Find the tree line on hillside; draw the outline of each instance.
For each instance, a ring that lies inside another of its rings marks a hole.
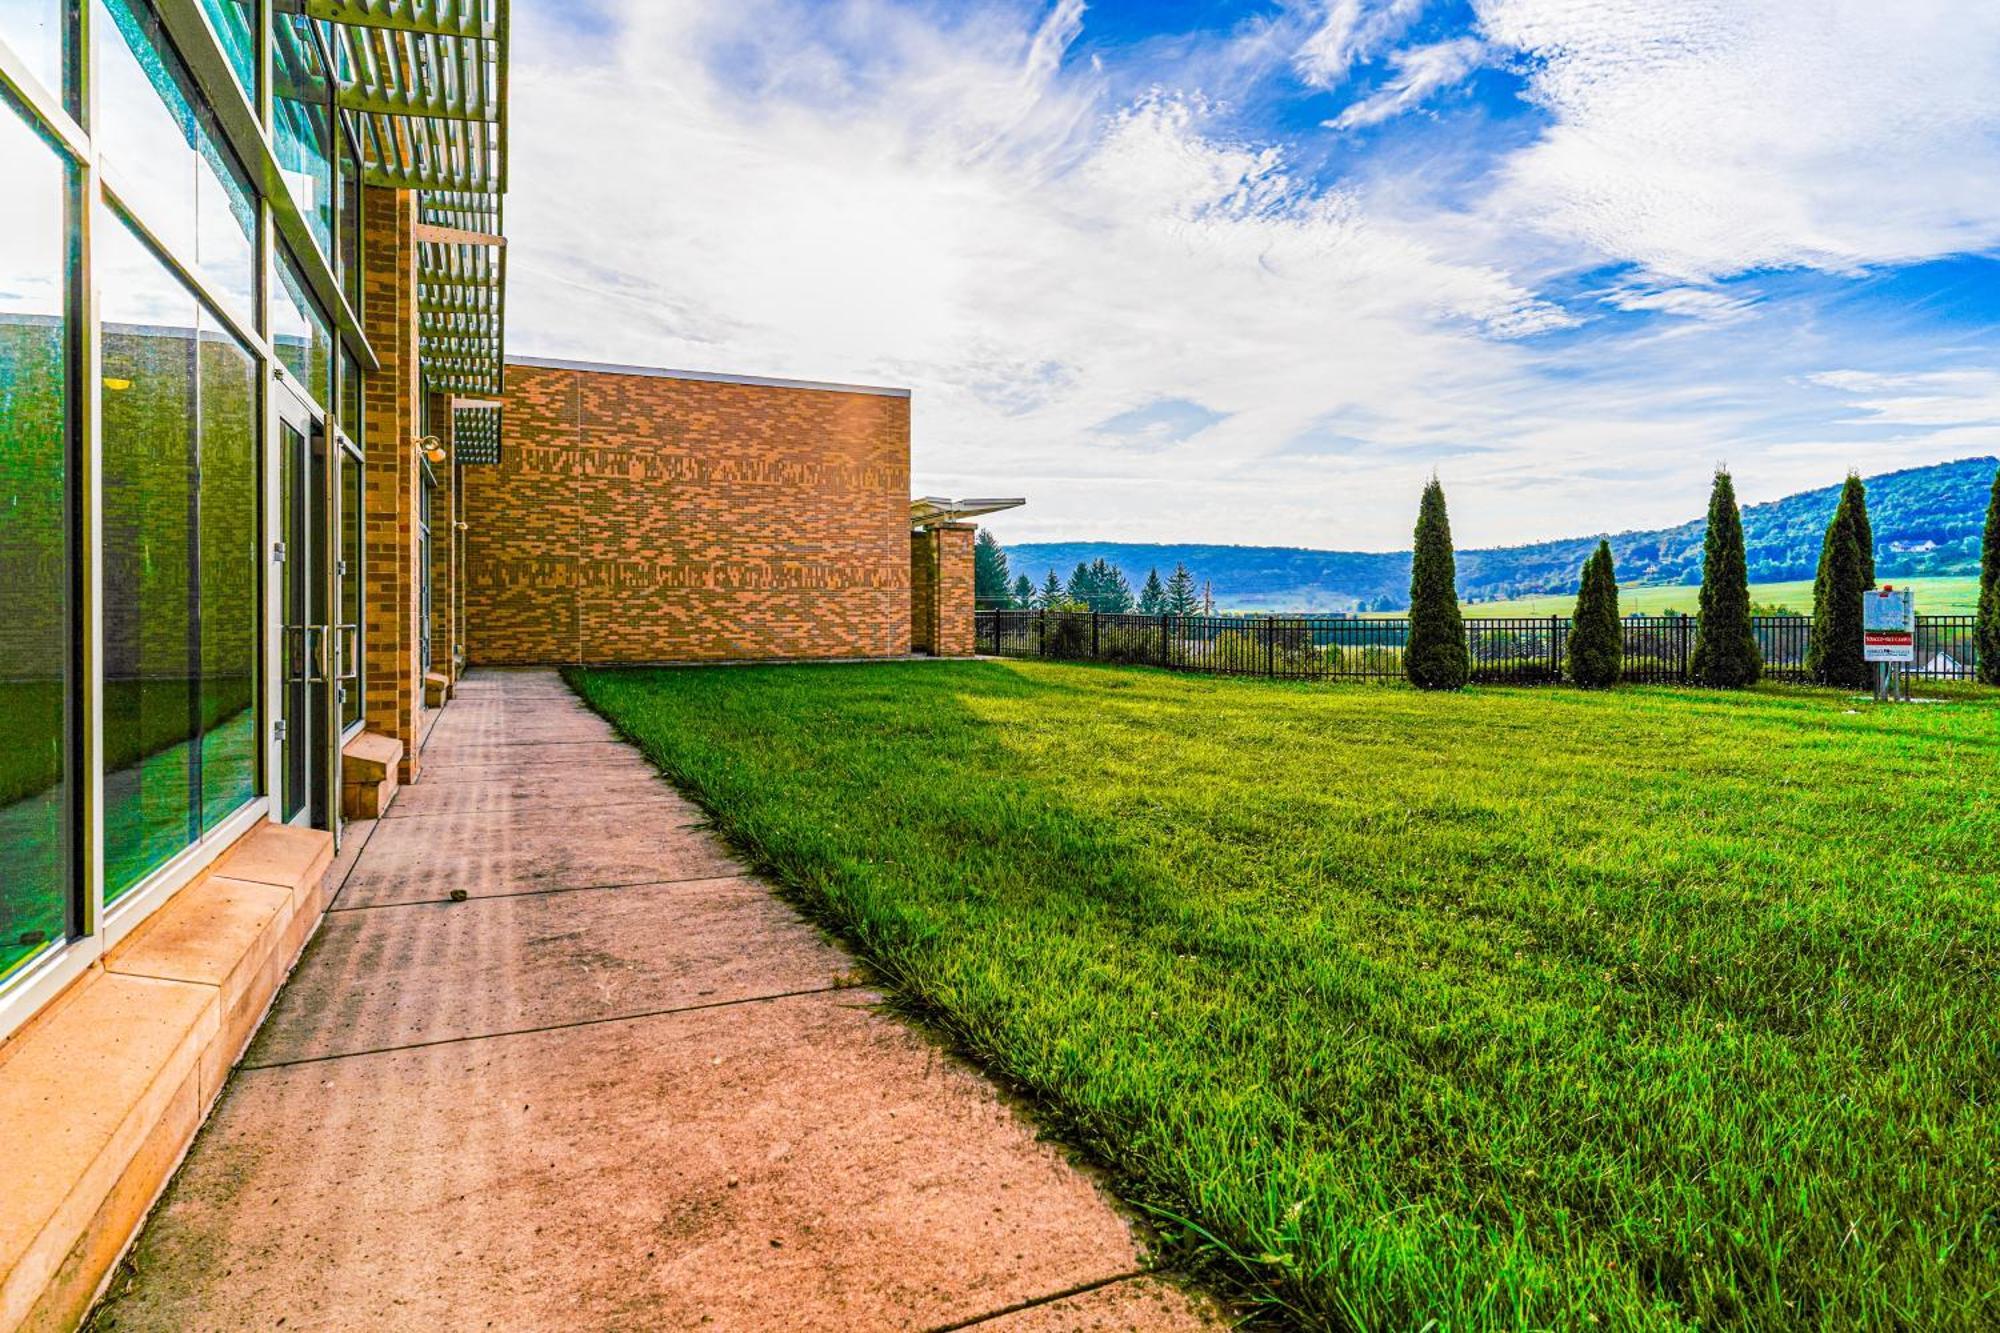
[[[1103,558],[1137,576],[1153,565],[1165,573],[1177,562],[1186,564],[1222,605],[1317,611],[1391,612],[1405,610],[1412,560],[1411,552],[1357,552],[1292,547],[1064,542],[1023,544],[1009,549],[1017,568],[1069,570],[1076,562]],[[1866,478],[1879,577],[1897,581],[1920,576],[1975,575],[1980,565],[1982,522],[1999,461],[1983,456]],[[1824,533],[1845,489],[1832,485],[1741,508],[1745,555],[1753,584],[1814,578]],[[1461,601],[1467,605],[1532,595],[1575,594],[1578,570],[1600,543],[1596,535],[1515,546],[1460,549],[1455,560]],[[1686,585],[1698,584],[1705,551],[1705,519],[1692,516],[1671,528],[1608,534],[1615,562],[1628,585]]]
[[[1871,673],[1863,651],[1864,595],[1877,586],[1876,548],[1867,489],[1858,473],[1849,472],[1821,537],[1814,575],[1812,622],[1806,661],[1809,674],[1822,684],[1847,689],[1867,688]],[[1718,688],[1743,688],[1757,683],[1762,673],[1742,515],[1728,469],[1716,470],[1704,528],[1698,615],[1691,668],[1697,683]],[[1421,497],[1411,560],[1405,675],[1421,689],[1463,688],[1472,674],[1445,496],[1441,481],[1433,475]],[[990,532],[982,529],[975,547],[976,596],[979,607],[1189,616],[1204,609],[1193,578],[1182,563],[1164,583],[1153,569],[1136,597],[1124,573],[1104,559],[1078,564],[1066,584],[1051,569],[1040,589],[1023,573],[1009,584],[1007,554]],[[1584,562],[1567,641],[1566,674],[1577,684],[1598,688],[1619,682],[1623,666],[1616,561],[1610,540],[1600,540]],[[1994,472],[1984,520],[1975,637],[1978,680],[2000,686],[2000,471]]]
[[[1107,614],[1190,615],[1203,613],[1208,601],[1185,564],[1177,563],[1171,575],[1163,582],[1157,569],[1151,570],[1136,593],[1123,570],[1102,558],[1077,564],[1066,583],[1051,569],[1039,587],[1026,574],[1012,575],[1006,551],[988,529],[981,529],[975,544],[975,603],[978,609],[1084,611]]]
[[[1864,652],[1864,597],[1877,586],[1875,548],[1865,484],[1857,473],[1848,474],[1822,538],[1814,579],[1813,610],[1806,664],[1810,676],[1823,685],[1846,689],[1867,688],[1872,674]],[[1743,688],[1755,684],[1763,673],[1762,653],[1755,633],[1742,519],[1729,471],[1717,469],[1706,519],[1692,673],[1698,683],[1715,688]],[[1410,682],[1425,689],[1459,689],[1470,679],[1470,664],[1456,586],[1455,560],[1442,485],[1434,476],[1423,493],[1415,536],[1405,672]],[[1619,621],[1617,573],[1610,543],[1602,540],[1584,564],[1567,642],[1566,674],[1577,684],[1596,688],[1616,684],[1621,677],[1623,637]],[[1975,633],[1979,680],[2000,686],[2000,472],[1993,477],[1984,526],[1980,592]]]

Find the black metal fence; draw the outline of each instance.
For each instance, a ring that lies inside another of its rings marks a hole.
[[[1082,612],[980,610],[975,619],[978,650],[990,655],[1143,664],[1201,673],[1299,679],[1399,680],[1409,633],[1408,619],[1337,616],[1155,616]],[[1465,620],[1473,681],[1484,683],[1550,683],[1562,680],[1570,622],[1567,616]],[[1623,618],[1624,679],[1636,683],[1685,683],[1691,680],[1696,621],[1687,615]],[[1912,679],[1972,681],[1975,675],[1974,616],[1918,617]],[[1752,621],[1770,680],[1807,682],[1806,657],[1812,621],[1810,616],[1759,616]]]

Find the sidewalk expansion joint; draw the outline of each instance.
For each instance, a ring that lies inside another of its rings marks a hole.
[[[421,906],[458,905],[475,902],[561,894],[721,882],[755,878],[746,870],[729,874],[572,886],[555,886],[471,895],[463,900],[454,900],[448,897],[359,904],[353,906],[329,908],[327,915]]]
[[[482,1041],[592,1027],[613,1023],[638,1021],[783,1000],[841,993],[864,988],[848,985],[832,985],[582,1019],[490,1032],[474,1033],[364,1049],[256,1063],[246,1061],[236,1066],[236,1073],[250,1073]]]
[[[415,811],[397,815],[394,805],[381,816],[381,820],[505,818],[523,827],[538,827],[544,822],[559,823],[568,818],[601,810],[631,810],[653,805],[674,804],[662,798],[674,794],[669,790],[629,800],[582,802],[567,806],[540,805],[528,811],[499,808],[439,811]],[[694,827],[709,822],[704,818],[673,825],[677,827]]]

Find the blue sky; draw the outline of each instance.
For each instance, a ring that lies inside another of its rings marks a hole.
[[[1262,542],[1379,549],[1405,545],[1419,487],[1433,468],[1446,480],[1461,543],[1507,542],[1676,522],[1700,512],[1713,466],[1726,461],[1746,499],[1770,498],[1840,477],[2000,450],[2000,6],[1982,0],[1098,0],[591,0],[521,10],[514,74],[510,346],[523,352],[912,387],[917,491],[1028,495],[1030,506],[995,523],[1002,537]]]

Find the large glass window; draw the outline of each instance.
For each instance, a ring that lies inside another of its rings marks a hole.
[[[278,357],[297,382],[298,387],[323,407],[333,404],[334,346],[330,323],[307,292],[306,284],[282,248],[278,256],[278,279],[271,304],[271,324],[274,347]]]
[[[127,0],[96,0],[93,36],[96,58],[98,124],[94,128],[110,186],[174,255],[197,270],[243,315],[254,309],[254,203],[243,172],[222,141],[208,112],[150,8]]]
[[[332,231],[335,203],[333,191],[332,89],[315,26],[301,13],[279,13],[274,6],[272,17],[273,42],[275,145],[278,161],[301,214],[328,260],[333,258]]]
[[[256,569],[256,378],[254,360],[119,220],[103,214],[96,230],[103,370],[102,396],[105,898],[114,901],[240,805],[255,790]]]
[[[70,6],[67,0],[0,0],[0,39],[7,42],[49,92],[62,97],[66,88],[64,56]]]
[[[359,168],[351,146],[343,134],[340,155],[338,264],[341,283],[349,305],[358,317],[362,309],[361,208],[361,186]]]
[[[30,131],[11,105],[0,105],[0,281],[0,979],[66,937],[71,883],[66,852],[70,787],[67,754],[69,630],[69,531],[67,517],[67,347],[65,309],[65,168],[52,150]]]
[[[362,462],[358,456],[344,449],[340,453],[340,530],[338,627],[336,631],[340,655],[339,689],[343,730],[360,722],[363,708],[363,633],[361,595],[363,577],[362,530],[363,481]]]
[[[256,0],[199,0],[213,28],[238,83],[253,106],[256,100]]]

